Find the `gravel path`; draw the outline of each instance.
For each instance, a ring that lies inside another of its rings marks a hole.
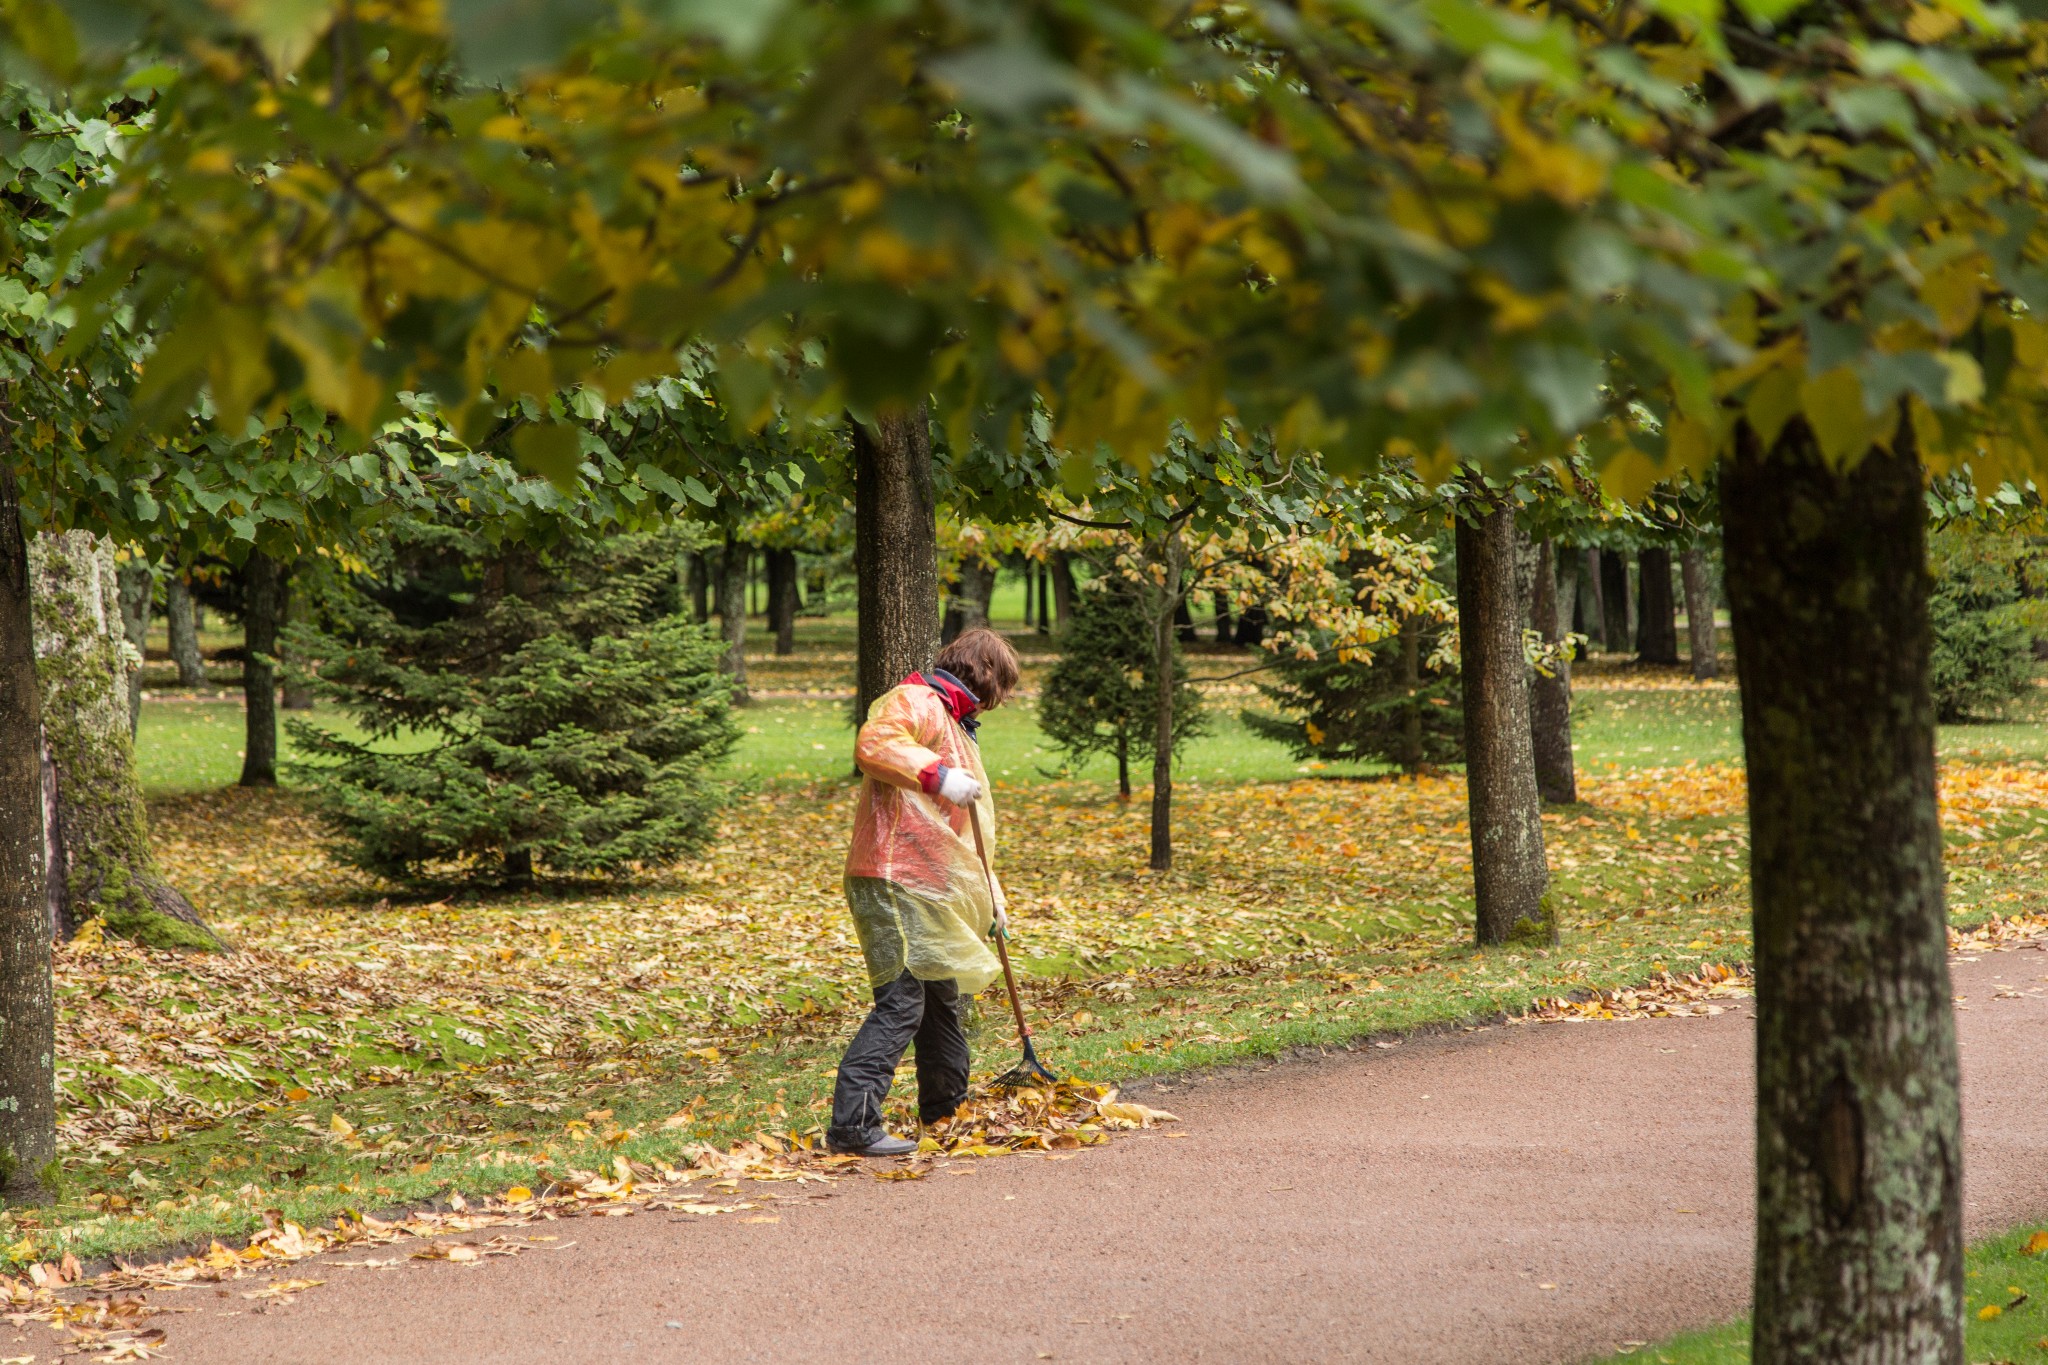
[[[1149,1090],[1142,1097],[1186,1122],[1063,1161],[1016,1158],[961,1163],[918,1182],[839,1181],[822,1195],[751,1196],[776,1222],[650,1212],[553,1224],[566,1246],[468,1266],[408,1261],[387,1270],[289,1268],[329,1283],[261,1314],[240,1297],[164,1296],[199,1313],[161,1317],[173,1363],[772,1361],[1177,1361],[1567,1362],[1736,1315],[1746,1306],[1750,1231],[1751,1017],[1747,1004],[1715,1018],[1497,1027]],[[2048,1211],[2048,954],[2030,948],[1956,964],[1966,1097],[1968,1230],[1975,1238]]]

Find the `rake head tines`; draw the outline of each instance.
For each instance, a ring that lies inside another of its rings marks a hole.
[[[1058,1084],[1060,1078],[1050,1071],[1036,1056],[1028,1034],[1023,1042],[1023,1057],[1017,1065],[990,1082],[991,1089],[1010,1090]]]

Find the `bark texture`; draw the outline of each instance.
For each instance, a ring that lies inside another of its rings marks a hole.
[[[180,685],[193,688],[206,686],[208,680],[199,643],[196,608],[188,582],[175,571],[166,582],[166,618],[170,652],[178,671]]]
[[[1640,663],[1673,664],[1678,662],[1675,600],[1672,588],[1672,564],[1669,549],[1651,546],[1640,551],[1638,557],[1637,652]]]
[[[1689,645],[1693,677],[1698,681],[1719,677],[1714,597],[1704,548],[1696,546],[1684,552],[1681,562],[1681,574],[1688,625]]]
[[[1757,1363],[1961,1363],[1963,1295],[1959,1078],[1946,951],[1941,838],[1937,815],[1922,476],[1904,424],[1897,454],[1874,449],[1846,474],[1826,468],[1802,419],[1792,419],[1767,455],[1745,425],[1720,482],[1747,765],[1757,992],[1757,1239],[1752,1356]]]
[[[34,610],[27,550],[10,452],[0,451],[0,1196],[9,1205],[44,1203],[52,1197],[55,1154],[54,1007],[50,922],[46,901],[40,699],[34,645]]]
[[[118,576],[111,542],[82,531],[39,534],[30,549],[36,664],[41,707],[46,818],[44,852],[51,931],[65,938],[96,916],[107,934],[161,947],[213,950],[221,946],[184,896],[166,883],[155,862],[134,757],[127,705],[126,639],[120,618]]]
[[[795,551],[788,549],[770,549],[765,552],[769,602],[768,611],[769,625],[774,634],[774,653],[780,657],[794,654],[794,625],[801,603],[798,569]]]
[[[936,525],[929,428],[925,410],[921,404],[910,411],[876,418],[872,424],[854,423],[858,637],[857,719],[865,719],[872,702],[911,672],[929,668],[937,649],[940,623]]]
[[[1559,557],[1552,541],[1546,540],[1540,544],[1532,594],[1532,626],[1551,649],[1551,660],[1530,678],[1530,708],[1535,779],[1541,800],[1551,803],[1572,803],[1576,798],[1571,726],[1571,658],[1563,645],[1569,633],[1569,607],[1560,577],[1560,559],[1568,563],[1575,558],[1568,553]],[[1567,581],[1576,597],[1577,572],[1572,572]]]
[[[1556,930],[1547,896],[1547,874],[1534,762],[1520,600],[1517,588],[1517,536],[1512,509],[1474,500],[1457,520],[1456,563],[1469,807],[1477,918],[1476,939],[1481,946],[1511,941],[1555,942]]]
[[[1214,591],[1212,599],[1214,611],[1214,642],[1220,646],[1231,644],[1232,620],[1229,595],[1221,589]]]
[[[688,554],[685,570],[685,591],[692,620],[699,624],[707,623],[711,619],[710,590],[711,571],[709,565],[709,557],[704,551],[693,551]]]
[[[748,702],[745,650],[751,548],[729,536],[718,561],[717,584],[717,606],[726,647],[721,666],[732,681],[734,702],[741,704]]]
[[[1633,628],[1628,568],[1625,553],[1611,549],[1602,549],[1598,551],[1600,592],[1602,603],[1603,649],[1610,653],[1627,653],[1632,646]]]
[[[243,568],[243,606],[245,647],[244,682],[246,725],[245,751],[240,786],[276,786],[278,739],[276,667],[278,634],[285,608],[285,566],[261,551],[251,553]]]
[[[128,725],[132,741],[137,729],[142,695],[142,670],[154,593],[154,573],[146,560],[132,559],[120,565],[118,570],[119,602],[123,636],[128,647],[122,658],[128,701]]]

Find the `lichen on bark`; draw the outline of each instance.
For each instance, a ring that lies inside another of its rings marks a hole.
[[[29,546],[37,678],[41,704],[45,785],[51,796],[46,845],[52,928],[64,937],[96,917],[108,934],[157,947],[215,950],[223,946],[182,894],[166,883],[155,863],[134,762],[116,573],[111,543],[85,532],[42,533]]]

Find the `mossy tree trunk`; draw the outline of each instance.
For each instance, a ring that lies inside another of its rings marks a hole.
[[[182,575],[174,571],[166,582],[166,620],[170,652],[178,671],[180,686],[196,688],[205,686],[208,680],[199,643],[196,608],[189,584]]]
[[[1632,648],[1633,635],[1629,575],[1626,554],[1618,549],[1604,548],[1599,551],[1599,577],[1601,586],[1603,647],[1609,653],[1626,653]]]
[[[213,950],[221,946],[185,898],[161,877],[151,849],[127,714],[126,673],[112,543],[84,531],[39,534],[29,552],[34,599],[36,660],[44,741],[45,783],[53,795],[45,840],[52,931],[66,937],[97,916],[108,934],[156,946]]]
[[[142,694],[142,670],[154,593],[154,572],[146,560],[134,558],[120,564],[118,572],[120,613],[123,635],[130,650],[123,655],[128,701],[128,721],[131,741],[137,732]]]
[[[1904,423],[1894,453],[1874,448],[1846,473],[1827,466],[1802,419],[1792,419],[1768,452],[1744,425],[1720,483],[1747,766],[1757,997],[1757,1217],[1752,1358],[1758,1363],[1962,1362],[1963,1272],[1959,1079],[1946,944],[1941,833],[1937,813],[1922,473]]]
[[[1477,942],[1483,946],[1515,940],[1551,942],[1556,933],[1546,897],[1547,873],[1532,741],[1521,601],[1517,583],[1517,535],[1513,509],[1480,490],[1461,509],[1456,528],[1456,564],[1470,832],[1474,861]]]
[[[0,1196],[9,1205],[45,1203],[53,1196],[44,1171],[55,1159],[54,997],[44,835],[45,819],[41,751],[42,720],[34,641],[35,604],[11,452],[0,448]]]
[[[269,555],[258,551],[251,553],[243,568],[245,746],[240,785],[247,787],[276,786],[278,738],[276,663],[279,631],[285,610],[285,566]]]
[[[717,606],[726,647],[722,667],[733,682],[735,703],[743,704],[748,700],[745,649],[751,548],[729,535],[718,563],[717,586]]]
[[[1544,670],[1534,670],[1529,682],[1532,741],[1536,784],[1542,801],[1564,805],[1576,800],[1571,721],[1571,659],[1563,644],[1568,635],[1569,612],[1559,575],[1559,556],[1552,541],[1544,539],[1539,548],[1532,595],[1532,627],[1550,647],[1551,659]],[[1576,589],[1576,572],[1569,581]]]
[[[1714,596],[1704,548],[1695,546],[1684,552],[1681,562],[1681,573],[1686,609],[1692,673],[1696,681],[1718,678],[1718,664]]]
[[[1676,624],[1676,605],[1673,592],[1671,553],[1666,547],[1645,547],[1638,554],[1637,654],[1640,662],[1656,664],[1674,664],[1678,663]]]
[[[856,718],[863,721],[874,700],[901,682],[909,673],[930,668],[939,643],[940,622],[935,507],[928,418],[923,405],[854,425],[858,658]]]

